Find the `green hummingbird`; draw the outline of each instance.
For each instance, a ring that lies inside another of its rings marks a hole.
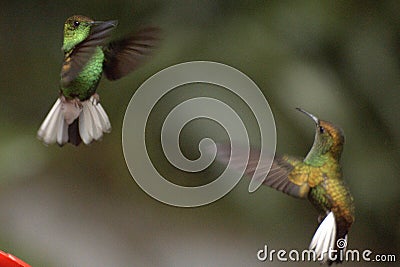
[[[301,109],[296,109],[309,116],[316,124],[315,138],[311,149],[305,158],[289,156],[275,156],[270,169],[261,165],[258,167],[262,171],[259,176],[252,179],[262,179],[264,184],[297,198],[308,199],[316,208],[319,212],[319,225],[312,239],[309,249],[315,251],[318,260],[324,263],[341,262],[345,251],[348,231],[355,219],[355,210],[352,196],[344,181],[340,161],[344,143],[344,135],[342,130],[330,122],[319,119],[315,116]],[[238,158],[230,158],[230,152],[226,145],[218,145],[217,160],[227,163],[230,159],[234,167],[239,170],[245,156]],[[245,173],[251,177],[257,168],[260,152],[251,149]]]
[[[81,142],[88,144],[95,140],[99,140],[106,133],[111,132],[111,125],[108,117],[100,103],[100,99],[96,91],[98,84],[104,72],[106,78],[113,81],[121,78],[137,68],[151,53],[158,42],[160,30],[155,27],[146,27],[131,35],[126,36],[119,40],[108,42],[108,39],[118,23],[116,20],[102,21],[95,21],[90,18],[80,15],[73,15],[66,20],[64,26],[64,36],[62,49],[64,56],[61,72],[60,93],[59,97],[38,130],[38,137],[46,144],[51,144],[56,142],[61,146],[68,142],[78,146]]]

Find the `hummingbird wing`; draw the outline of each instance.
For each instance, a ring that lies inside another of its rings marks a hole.
[[[308,194],[310,188],[308,182],[308,175],[305,173],[298,173],[298,166],[303,163],[303,160],[300,158],[284,155],[285,156],[275,156],[275,157],[270,170],[264,183],[269,186],[292,196],[300,198],[307,198]]]
[[[88,37],[83,41],[76,46],[75,46],[73,50],[65,54],[64,60],[61,73],[61,83],[63,87],[67,87],[70,82],[74,80],[93,55],[97,47],[104,46],[105,42],[110,36],[112,31],[115,27],[117,25],[117,21],[106,21],[99,24],[96,24],[91,27],[91,31]]]
[[[251,148],[245,172],[245,176],[246,174],[254,179],[263,180],[263,184],[297,198],[307,198],[310,187],[307,182],[308,178],[306,174],[294,175],[297,170],[296,166],[302,162],[302,159],[294,157],[284,156],[275,156],[270,169],[261,163],[258,167],[260,152],[253,148]],[[245,158],[246,153],[235,158],[231,158],[230,151],[230,146],[224,145],[218,145],[218,150],[216,160],[225,164],[226,164],[231,160],[233,168],[240,170],[243,163],[247,161]],[[259,175],[253,178],[256,168],[260,169]]]
[[[116,80],[121,78],[137,68],[151,53],[159,42],[161,30],[155,27],[147,27],[140,30],[135,34],[129,36],[116,41],[111,42],[104,50],[105,55],[104,70],[107,79],[112,80]]]

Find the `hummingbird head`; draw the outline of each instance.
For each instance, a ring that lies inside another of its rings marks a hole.
[[[65,21],[64,28],[64,38],[62,50],[65,51],[69,51],[89,36],[91,27],[94,23],[93,19],[80,15],[75,15],[70,17]]]
[[[95,21],[90,18],[80,15],[75,15],[70,17],[65,21],[64,28],[64,38],[62,50],[65,52],[71,51],[74,47],[86,39],[90,35],[92,27],[97,25],[106,24],[114,27],[117,25],[117,21]]]
[[[330,122],[318,119],[317,117],[310,113],[300,108],[296,108],[296,109],[310,117],[314,121],[316,125],[316,129],[314,143],[312,148],[308,156],[312,155],[319,156],[327,154],[325,153],[330,153],[334,158],[339,159],[341,155],[343,149],[344,139],[344,135],[341,129]]]

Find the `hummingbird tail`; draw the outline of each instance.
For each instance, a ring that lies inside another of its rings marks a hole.
[[[49,144],[57,143],[61,146],[69,142],[75,145],[79,145],[82,141],[86,144],[90,143],[94,140],[99,140],[103,134],[111,131],[111,125],[108,117],[98,100],[98,96],[94,95],[88,100],[81,102],[78,100],[67,100],[63,97],[58,98],[40,127],[37,134],[38,138],[48,145]]]
[[[85,144],[89,144],[94,140],[100,140],[104,133],[109,133],[111,130],[111,125],[108,117],[106,113],[101,105],[98,100],[98,96],[94,95],[88,100],[81,102],[82,110],[78,118],[79,122],[78,124],[79,134],[80,137]]]
[[[332,254],[336,244],[336,222],[335,217],[332,210],[325,218],[321,223],[315,233],[310,244],[309,249],[315,251],[318,260],[319,260],[323,263],[330,262],[329,256],[330,257],[334,256]]]
[[[61,145],[65,144],[68,140],[68,133],[67,131],[68,125],[65,120],[64,116],[62,99],[59,97],[48,114],[39,129],[37,135],[39,139],[43,141],[46,145],[55,143],[56,142]]]

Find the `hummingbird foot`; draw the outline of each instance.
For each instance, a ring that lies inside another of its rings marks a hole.
[[[79,98],[76,97],[72,99],[67,99],[61,92],[59,98],[62,104],[71,103],[75,105],[77,107],[83,108],[82,107],[82,106],[80,102]]]
[[[75,97],[74,99],[67,101],[69,102],[75,106],[75,108],[76,108],[80,110],[84,107],[83,106],[79,98]]]
[[[94,105],[98,105],[96,104],[100,103],[100,96],[96,93],[95,93],[91,96],[90,100],[93,104]]]

